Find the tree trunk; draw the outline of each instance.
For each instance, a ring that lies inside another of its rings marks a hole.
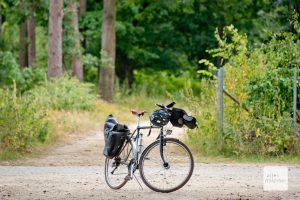
[[[19,52],[19,64],[21,68],[29,67],[28,66],[28,57],[27,40],[27,33],[28,33],[27,29],[27,25],[26,20],[25,21],[21,23],[20,28],[20,34],[19,43],[20,47]]]
[[[86,11],[87,7],[86,9],[86,0],[80,0],[79,7],[79,17],[83,15]],[[82,33],[87,30],[84,29],[80,29],[79,31],[80,31],[82,37],[81,41],[81,45],[84,50],[86,49],[86,41],[84,37],[84,33],[83,35]]]
[[[2,15],[0,15],[0,49],[2,49]],[[0,9],[1,9],[1,8],[0,7]]]
[[[121,83],[124,84],[124,83],[128,84],[129,88],[131,88],[133,81],[133,61],[129,59],[127,55],[121,50],[117,50],[116,53],[116,74]]]
[[[80,36],[79,27],[78,23],[79,23],[78,19],[77,4],[74,0],[68,0],[68,6],[70,10],[71,14],[72,37],[74,46],[72,58],[72,75],[76,77],[78,80],[82,82],[83,80],[83,66],[81,60],[82,55],[81,50]]]
[[[80,0],[79,12],[79,16],[85,13],[86,11],[86,0]]]
[[[20,25],[19,42],[19,62],[20,68],[24,68],[28,66],[28,62],[27,43],[27,24],[26,19],[27,18],[23,17]],[[23,16],[25,16],[25,9],[24,0],[20,0],[19,8],[22,15]]]
[[[62,62],[62,30],[63,8],[63,1],[61,0],[52,0],[48,2],[50,2],[49,17],[48,48],[48,78],[59,77],[63,75]]]
[[[33,16],[32,15],[27,18],[27,22],[28,44],[28,66],[32,66],[35,60],[36,54],[35,36],[35,20]]]
[[[104,100],[108,101],[112,101],[114,93],[113,89],[114,87],[115,65],[115,23],[116,13],[115,0],[104,0],[103,14],[102,33],[101,61],[100,70],[100,94]]]

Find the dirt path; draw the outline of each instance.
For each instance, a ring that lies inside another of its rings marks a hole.
[[[154,199],[163,198],[167,200],[176,199],[182,199],[186,200],[193,199],[300,199],[300,166],[289,166],[289,190],[285,192],[264,192],[263,187],[262,172],[264,165],[244,164],[208,164],[196,163],[193,175],[191,179],[185,187],[173,193],[167,194],[162,194],[154,192],[147,188],[142,182],[137,173],[138,178],[144,187],[143,191],[135,180],[130,181],[123,189],[116,191],[110,189],[105,185],[103,170],[104,157],[102,156],[103,136],[101,131],[85,138],[74,141],[50,150],[38,158],[30,158],[12,162],[2,162],[0,169],[0,199],[99,199]],[[152,142],[158,133],[153,130],[150,138],[146,137],[147,132],[144,132],[144,139],[146,144]],[[182,137],[183,134],[182,129],[178,129],[173,132],[173,137]]]

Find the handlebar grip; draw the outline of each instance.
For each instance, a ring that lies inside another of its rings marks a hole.
[[[159,103],[156,103],[155,105],[161,108],[165,108],[165,106]]]
[[[168,108],[172,108],[176,103],[174,101],[172,102],[166,106]]]

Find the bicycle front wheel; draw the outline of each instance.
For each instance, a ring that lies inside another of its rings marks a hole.
[[[140,174],[143,181],[149,188],[155,191],[165,193],[172,192],[179,189],[185,185],[188,181],[193,173],[194,165],[194,161],[191,152],[185,144],[181,142],[177,139],[171,138],[163,138],[163,155],[166,163],[163,162],[160,153],[160,143],[158,140],[149,145],[144,151],[140,159]]]
[[[105,180],[108,186],[113,189],[118,189],[122,188],[127,182],[129,180],[125,178],[128,174],[128,166],[131,158],[131,154],[132,150],[131,142],[128,140],[123,146],[119,155],[111,159],[107,158],[105,160],[105,170],[104,168],[105,174]]]

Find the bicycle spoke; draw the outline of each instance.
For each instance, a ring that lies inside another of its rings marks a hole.
[[[171,192],[176,190],[183,186],[189,179],[192,173],[193,169],[193,160],[192,156],[190,152],[184,144],[174,139],[166,139],[166,145],[162,148],[164,148],[164,158],[166,162],[170,166],[164,166],[162,160],[160,156],[160,146],[158,142],[151,144],[145,151],[145,153],[141,159],[141,166],[140,171],[142,179],[148,187],[156,191],[161,192]]]
[[[129,165],[128,158],[131,151],[129,148],[131,149],[131,145],[130,143],[126,143],[120,154],[117,158],[110,159],[106,158],[105,167],[105,178],[107,185],[113,189],[119,189],[125,185],[127,181],[125,178],[128,174],[128,163]]]

